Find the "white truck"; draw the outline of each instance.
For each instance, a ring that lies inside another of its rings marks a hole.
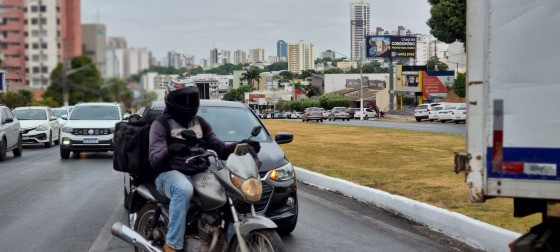
[[[542,223],[534,227],[526,234],[509,244],[510,251],[560,251],[560,174],[558,170],[560,163],[560,62],[560,0],[467,0],[467,106],[468,112],[466,153],[455,153],[455,172],[464,171],[471,201],[480,203],[492,197],[506,197],[514,199],[514,217],[523,217],[536,213],[542,213]]]

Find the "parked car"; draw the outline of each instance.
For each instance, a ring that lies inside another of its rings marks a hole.
[[[292,112],[285,112],[282,114],[282,118],[287,119],[291,119],[291,116]]]
[[[349,121],[351,117],[350,118],[350,114],[347,112],[347,108],[343,107],[334,107],[328,117],[328,120],[331,121],[336,121],[336,119],[340,119],[344,121],[345,120]]]
[[[331,112],[331,110],[326,110],[323,114],[323,119],[327,119]]]
[[[42,144],[47,148],[52,146],[52,144],[59,144],[60,125],[55,115],[50,108],[46,107],[32,106],[34,107],[20,107],[13,110],[15,117],[19,120],[22,134],[22,140],[23,144]]]
[[[460,106],[454,111],[453,118],[454,123],[458,124],[458,123],[462,122],[466,122],[467,114],[466,105],[464,106]]]
[[[75,106],[69,117],[62,118],[68,120],[62,129],[60,152],[61,159],[68,159],[71,152],[104,152],[113,150],[113,135],[115,128],[115,124],[123,120],[123,112],[120,106],[115,103],[83,103]]]
[[[291,119],[302,119],[303,117],[303,113],[301,112],[293,112],[291,115]]]
[[[316,120],[318,123],[319,121],[322,122],[323,120],[323,116],[321,111],[320,108],[316,107],[308,107],[310,108],[306,108],[303,113],[302,120],[304,122],[308,122],[311,120]]]
[[[345,111],[350,115],[350,118],[356,118],[354,117],[355,113],[359,111],[359,108],[349,108]]]
[[[438,113],[438,121],[440,121],[442,123],[453,120],[454,115],[454,111],[460,106],[458,105],[445,105]]]
[[[414,115],[416,119],[417,122],[421,122],[423,120],[430,119],[429,116],[429,112],[436,106],[440,105],[440,103],[429,103],[427,104],[421,104],[416,107],[414,111]]]
[[[12,151],[14,156],[21,156],[23,149],[23,144],[20,131],[20,122],[14,115],[8,107],[0,105],[0,123],[1,121],[0,130],[0,161],[4,161],[6,158],[6,154],[8,151]]]
[[[254,205],[256,213],[265,216],[275,222],[278,227],[276,231],[280,234],[290,234],[296,226],[298,218],[298,202],[296,180],[296,175],[293,167],[278,144],[289,144],[293,139],[293,135],[289,133],[278,133],[274,136],[271,136],[265,125],[254,116],[245,105],[236,102],[217,100],[201,100],[198,115],[204,118],[212,127],[217,137],[226,142],[237,142],[243,140],[250,132],[253,127],[259,125],[263,127],[261,133],[251,140],[260,142],[261,149],[257,156],[262,163],[259,171],[262,185],[262,193],[261,200]],[[162,113],[166,105],[161,101],[155,101],[146,110],[143,116],[156,116]],[[130,191],[131,185],[134,186],[134,182],[125,172],[124,185],[125,196]]]
[[[442,105],[436,105],[438,106],[434,106],[428,113],[428,118],[430,122],[432,122],[438,120],[439,116],[438,112],[442,110],[444,106]]]
[[[363,110],[361,111],[358,109],[359,110],[354,113],[354,119],[360,119],[363,113],[363,116],[364,120],[368,120],[370,118],[375,118],[377,113],[369,108],[363,108]]]

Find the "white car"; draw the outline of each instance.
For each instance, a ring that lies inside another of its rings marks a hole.
[[[301,112],[293,112],[290,116],[291,119],[302,119],[303,117],[303,113]]]
[[[80,152],[100,152],[113,150],[113,135],[115,128],[115,124],[123,120],[123,110],[117,103],[83,103],[75,106],[69,116],[61,117],[67,121],[62,129],[60,152],[61,159],[68,159],[71,152],[79,153]]]
[[[414,111],[414,115],[417,122],[420,122],[425,119],[430,119],[429,116],[429,112],[433,110],[434,107],[440,105],[440,103],[430,103],[428,104],[421,104],[416,107]]]
[[[460,106],[458,105],[452,104],[454,105],[445,105],[445,107],[438,112],[438,119],[436,119],[442,123],[453,120],[454,115],[454,111]]]
[[[434,106],[428,113],[428,118],[430,122],[432,122],[438,120],[439,116],[439,111],[441,111],[444,107],[444,105],[436,105],[438,106]]]
[[[8,151],[12,151],[14,156],[22,156],[22,141],[20,131],[20,124],[17,118],[15,118],[13,114],[8,107],[0,105],[0,161],[4,161],[6,158],[6,154]]]
[[[461,122],[466,122],[467,114],[466,106],[460,106],[454,111],[453,118],[453,122],[457,124]]]
[[[19,120],[22,134],[22,142],[27,145],[32,144],[44,144],[45,147],[51,147],[53,143],[58,145],[59,141],[59,123],[55,115],[50,108],[46,107],[32,106],[34,107],[20,107],[13,110],[15,117]]]
[[[360,119],[360,118],[363,112],[364,113],[364,117],[363,115],[364,120],[367,120],[371,118],[375,118],[376,114],[376,112],[368,108],[363,108],[363,110],[361,111],[359,110],[354,113],[354,119]]]

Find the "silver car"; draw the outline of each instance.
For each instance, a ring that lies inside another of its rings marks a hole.
[[[323,114],[320,109],[321,108],[315,107],[310,107],[305,109],[303,114],[302,121],[304,122],[308,122],[311,120],[316,120],[318,123],[319,121],[322,122],[323,120]]]
[[[22,140],[20,130],[20,124],[17,118],[13,114],[9,108],[5,106],[0,106],[0,123],[1,121],[0,130],[0,161],[6,160],[6,153],[11,150],[15,156],[21,156],[23,148]]]

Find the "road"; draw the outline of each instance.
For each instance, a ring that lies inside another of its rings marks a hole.
[[[409,130],[418,131],[423,131],[437,133],[441,133],[459,135],[466,135],[466,124],[461,124],[447,123],[443,124],[438,122],[429,122],[425,121],[419,122],[392,122],[373,120],[362,121],[353,119],[349,121],[331,121],[325,120],[321,123],[327,124],[340,125],[363,126],[373,127],[390,128]],[[285,120],[301,122],[301,119],[280,119]]]
[[[116,221],[126,222],[127,215],[122,205],[123,195],[122,174],[112,170],[112,159],[110,153],[81,154],[68,160],[60,160],[58,146],[49,149],[39,148],[25,148],[22,157],[14,158],[10,153],[7,160],[0,163],[0,243],[4,251],[132,251],[131,246],[111,236],[109,228]],[[473,250],[463,244],[427,230],[422,226],[408,222],[378,209],[329,192],[322,191],[300,184],[298,193],[300,208],[299,223],[292,235],[282,237],[288,251],[465,251]]]

